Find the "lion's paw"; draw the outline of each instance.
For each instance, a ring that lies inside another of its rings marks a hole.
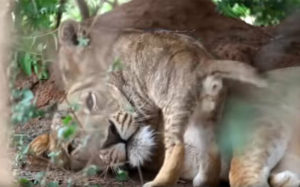
[[[288,171],[283,171],[285,172],[282,172],[275,174],[271,176],[270,181],[271,187],[299,187],[300,185],[300,180],[296,174],[292,172]]]
[[[34,156],[41,156],[48,151],[49,147],[49,134],[44,134],[40,135],[33,140],[29,145],[29,153]]]

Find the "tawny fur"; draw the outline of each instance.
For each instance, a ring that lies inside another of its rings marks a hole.
[[[231,98],[235,98],[245,102],[248,107],[257,113],[253,116],[244,119],[246,124],[251,126],[250,131],[244,134],[245,138],[245,142],[242,147],[237,145],[233,147],[234,151],[229,177],[231,186],[236,187],[248,187],[267,186],[271,185],[272,187],[283,186],[287,187],[290,186],[296,187],[300,184],[295,185],[299,179],[300,170],[290,166],[299,164],[300,152],[299,144],[295,145],[299,135],[295,133],[300,126],[298,117],[300,110],[300,105],[299,101],[300,93],[300,89],[298,86],[298,80],[300,80],[300,68],[287,68],[269,72],[266,75],[269,83],[269,87],[264,89],[256,90],[249,88],[242,87],[234,89]],[[285,180],[283,176],[295,176],[289,183],[289,177]],[[235,111],[237,115],[245,115],[241,112]],[[267,183],[271,175],[271,184]],[[295,159],[289,159],[292,154]],[[233,113],[235,109],[231,109]],[[286,173],[279,173],[287,171]]]

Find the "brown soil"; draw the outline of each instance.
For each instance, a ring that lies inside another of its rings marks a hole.
[[[202,41],[209,51],[219,58],[227,59],[240,60],[254,65],[261,70],[267,70],[282,67],[300,65],[300,39],[296,36],[295,31],[299,28],[292,28],[291,25],[296,26],[299,19],[290,19],[276,27],[263,28],[251,26],[239,20],[225,17],[217,13],[214,5],[208,0],[137,0],[133,0],[100,17],[95,23],[111,27],[122,28],[142,28],[144,29],[157,28],[180,31],[194,36]],[[35,76],[25,79],[20,79],[17,83],[17,87],[23,88],[26,87],[32,89],[35,94],[38,107],[46,107],[56,102],[63,97],[63,92],[58,90],[52,78],[44,82],[38,81]],[[93,184],[97,183],[103,186],[141,186],[137,176],[134,171],[129,181],[125,183],[117,182],[113,176],[105,178],[99,176],[87,178],[80,178],[81,175],[73,172],[49,169],[48,174],[49,180],[56,180],[66,186],[66,182],[70,177],[79,179],[78,187],[88,183]],[[22,133],[28,136],[28,142],[37,135],[49,130],[51,118],[50,117],[43,119],[34,119],[23,126],[19,126],[15,129],[17,133]],[[21,168],[16,168],[18,175],[29,178],[33,178],[37,171],[46,170],[46,167],[32,167],[30,164]],[[177,186],[192,186],[188,183],[186,184],[180,184]]]

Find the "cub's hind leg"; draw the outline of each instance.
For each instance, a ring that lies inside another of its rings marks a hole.
[[[235,148],[233,159],[232,158],[229,179],[230,177],[230,185],[233,187],[269,187],[268,180],[270,172],[279,161],[282,157],[285,151],[288,141],[288,137],[286,133],[282,127],[263,122],[258,128],[247,141],[245,146],[239,150]]]
[[[159,172],[156,176],[154,180],[145,184],[144,187],[152,187],[157,186],[161,187],[170,186],[175,186],[176,183],[180,175],[183,163],[184,163],[184,151],[183,136],[186,124],[187,124],[190,113],[187,109],[192,107],[185,107],[179,104],[175,104],[173,103],[171,107],[166,108],[163,110],[164,120],[164,135],[165,155],[163,164]]]

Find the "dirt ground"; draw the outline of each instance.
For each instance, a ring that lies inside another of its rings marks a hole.
[[[208,49],[212,53],[218,58],[240,60],[254,65],[261,70],[266,70],[289,66],[299,65],[300,61],[299,47],[299,39],[294,33],[287,29],[281,29],[286,27],[285,23],[277,27],[272,27],[264,28],[251,26],[239,20],[228,18],[216,13],[214,5],[209,0],[189,0],[185,1],[179,0],[134,0],[129,3],[116,8],[115,10],[100,17],[96,23],[99,24],[123,28],[129,27],[140,28],[162,28],[172,30],[183,31],[200,39]],[[82,173],[47,168],[47,164],[35,166],[28,161],[27,164],[14,168],[15,174],[20,177],[25,177],[32,180],[36,174],[41,171],[47,171],[47,177],[49,181],[58,181],[61,186],[67,186],[67,180],[71,177],[76,186],[81,186],[95,184],[99,184],[102,186],[142,186],[136,171],[130,172],[130,179],[126,182],[118,182],[113,174],[105,176],[99,175],[92,177],[82,177]],[[64,96],[63,92],[58,89],[53,79],[45,81],[39,81],[35,76],[28,78],[21,77],[17,83],[17,87],[22,88],[29,88],[34,92],[38,107],[41,108],[50,106],[58,102]],[[15,127],[15,132],[23,134],[27,136],[25,143],[27,143],[38,135],[48,131],[50,127],[51,119],[51,115],[44,118],[33,119],[24,125]],[[283,40],[277,40],[275,36],[278,35],[278,31],[282,35],[293,39],[280,48],[277,47],[282,45]],[[182,182],[177,185],[181,187],[187,186],[191,186],[191,183]],[[145,180],[151,179],[151,174],[145,174]],[[290,23],[295,20],[290,20],[287,25],[296,25]],[[276,60],[272,59],[276,52]]]

